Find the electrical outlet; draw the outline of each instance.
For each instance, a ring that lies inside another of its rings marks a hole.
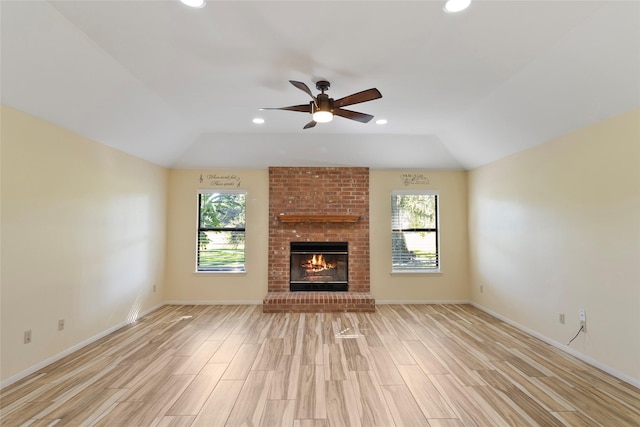
[[[480,285],[480,289],[479,287],[480,290],[480,293],[483,293],[483,285]]]
[[[28,330],[24,332],[24,344],[27,344],[31,342],[31,335],[32,331],[30,330]]]
[[[58,322],[58,330],[60,331],[64,330],[65,326],[65,321],[64,319],[60,319]]]
[[[561,324],[565,324],[565,315],[564,313],[560,313],[559,316],[559,323]]]
[[[579,313],[580,324],[582,329],[582,332],[585,333],[587,332],[586,315],[586,313],[584,309],[582,308],[580,308]]]
[[[156,290],[156,286],[154,283],[153,287],[153,291],[155,294]]]

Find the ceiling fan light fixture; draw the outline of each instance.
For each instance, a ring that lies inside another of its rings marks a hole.
[[[456,13],[462,11],[466,9],[470,6],[471,2],[471,0],[447,0],[444,7],[444,11],[448,13]]]
[[[317,123],[327,123],[332,121],[333,117],[333,100],[329,98],[329,96],[324,93],[329,87],[329,82],[323,81],[318,81],[316,87],[323,92],[322,93],[317,96],[314,101],[310,103],[311,107],[313,120]]]
[[[205,6],[206,2],[205,0],[180,0],[180,2],[187,6],[195,8],[201,8]]]
[[[331,122],[333,118],[333,114],[329,111],[320,110],[313,112],[313,120],[318,123],[326,123]]]

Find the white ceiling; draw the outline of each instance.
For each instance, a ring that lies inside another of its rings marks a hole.
[[[189,9],[176,0],[154,1],[1,1],[1,102],[156,164],[178,168],[265,168],[269,166],[365,166],[375,169],[471,169],[640,106],[640,1],[474,1],[470,9],[457,15],[442,12],[443,1],[209,1],[203,9]],[[384,98],[347,108],[388,119],[388,125],[364,124],[337,117],[333,122],[302,130],[311,117],[305,113],[282,111],[259,111],[259,107],[278,107],[307,103],[310,97],[288,83],[288,79],[303,81],[316,93],[314,82],[322,78],[332,82],[328,94],[336,99],[375,86]],[[251,123],[258,115],[267,121],[262,126]]]

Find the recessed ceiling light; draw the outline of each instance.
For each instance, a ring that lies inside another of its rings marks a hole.
[[[385,119],[377,119],[375,123],[379,125],[383,125],[388,123],[389,122]]]
[[[262,118],[255,118],[251,121],[253,121],[253,123],[258,124],[262,124],[266,121]]]
[[[201,8],[205,6],[205,0],[180,0],[180,2],[190,7],[197,8]]]
[[[444,7],[444,11],[448,13],[455,13],[464,10],[470,6],[471,0],[447,0]]]

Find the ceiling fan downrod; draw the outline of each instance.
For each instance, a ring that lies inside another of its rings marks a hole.
[[[324,80],[320,80],[316,82],[316,89],[321,91],[322,94],[330,88],[330,82]]]

